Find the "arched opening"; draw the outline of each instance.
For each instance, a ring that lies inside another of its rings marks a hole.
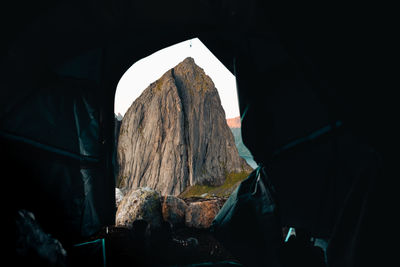
[[[204,230],[209,228],[214,218],[225,201],[243,179],[245,179],[256,165],[250,152],[244,145],[241,136],[241,124],[235,76],[224,66],[197,37],[166,48],[138,61],[129,68],[120,79],[115,93],[116,157],[117,165],[116,180],[116,198],[117,204],[116,227],[135,228],[141,219],[153,226],[166,223],[172,226],[172,238],[178,247],[184,244],[195,247],[199,239],[210,239],[203,244],[212,245],[214,241]],[[161,203],[161,219],[157,212],[148,212],[144,209],[145,202],[154,204]],[[215,260],[226,257],[224,249],[216,247],[221,256],[210,256]],[[141,205],[141,214],[132,215],[130,211],[136,210],[135,205]]]
[[[199,83],[198,79],[203,76],[210,80],[212,89],[216,89],[216,102],[221,102],[214,105],[206,103],[204,109],[191,106],[195,103],[203,105],[203,101],[213,102],[213,97],[206,97],[201,100],[186,99],[189,106],[182,105],[183,109],[193,109],[193,113],[200,112],[210,113],[196,118],[194,113],[192,117],[184,110],[178,114],[185,117],[183,122],[187,127],[188,120],[207,116],[211,119],[205,124],[206,128],[215,126],[216,121],[213,117],[213,108],[218,109],[219,104],[224,114],[224,120],[233,136],[236,149],[239,156],[245,160],[245,165],[253,168],[257,166],[250,152],[243,143],[241,136],[241,129],[240,116],[235,76],[226,68],[197,37],[171,46],[156,52],[149,56],[138,61],[129,68],[121,78],[118,84],[115,96],[116,139],[121,136],[127,137],[127,133],[119,133],[124,116],[129,113],[130,118],[134,112],[143,112],[142,108],[128,113],[129,109],[138,109],[140,105],[147,104],[142,101],[153,101],[153,95],[147,96],[147,100],[141,100],[145,91],[152,90],[151,87],[160,87],[164,76],[170,70],[174,70],[189,58],[193,59],[194,68],[198,68],[192,73],[188,68],[181,71],[184,76],[192,75],[196,76],[198,70],[200,76],[184,82],[191,83]],[[123,181],[130,176],[137,175],[144,176],[148,170],[134,171],[128,170],[133,165],[142,164],[142,162],[126,160],[124,153],[131,153],[131,147],[123,152],[116,141],[118,159],[117,188],[150,186],[160,190],[157,186],[158,182],[148,181],[147,183]],[[201,175],[194,165],[199,164],[193,160],[186,158],[189,162],[187,167],[193,169],[193,173],[186,174],[190,181],[184,183],[178,191],[174,185],[170,185],[171,189],[161,192],[166,194],[179,195],[188,187],[197,185],[188,196],[209,196],[208,190],[214,191],[209,186],[221,185],[221,182],[217,183],[208,180],[198,183],[195,176]],[[161,112],[159,122],[153,121],[145,125],[150,128],[159,127],[165,117],[170,115]],[[186,153],[209,153],[208,142],[203,149],[201,144],[196,152],[186,151]],[[178,98],[170,101],[184,101],[181,94],[190,89],[186,88],[178,88]],[[128,138],[136,138],[134,133],[130,131],[128,123],[122,128],[129,132]],[[190,142],[198,142],[195,137],[188,136],[186,131],[184,139],[191,139]],[[143,131],[145,126],[136,122],[137,132]],[[204,165],[200,164],[201,172],[210,174],[211,170],[206,170]],[[209,129],[202,129],[200,125],[195,125],[195,131],[209,131]],[[208,156],[214,156],[215,160],[220,156],[206,154],[201,160],[206,161]],[[166,135],[171,134],[167,128],[158,133]],[[147,118],[151,115],[143,113],[139,119]],[[219,159],[222,166],[230,163]],[[211,135],[205,137],[201,142],[207,142]],[[232,178],[235,183],[244,176],[239,177]],[[156,107],[150,110],[146,110],[147,113],[155,112]],[[166,100],[159,105],[167,105],[168,100]],[[140,153],[145,154],[145,150],[135,155],[139,157]],[[177,81],[176,87],[183,87]],[[173,141],[175,137],[170,137],[169,142]],[[222,195],[217,193],[209,193],[213,195]],[[150,161],[143,164],[154,164]],[[195,158],[202,156],[190,155]],[[203,92],[199,97],[205,96]],[[196,84],[201,87],[206,85]],[[151,139],[150,143],[156,141]],[[131,166],[120,166],[128,164]],[[191,88],[195,91],[199,89]],[[173,127],[169,125],[164,127]],[[165,140],[157,141],[164,142]],[[175,150],[170,150],[175,153]],[[184,86],[191,86],[190,84]]]

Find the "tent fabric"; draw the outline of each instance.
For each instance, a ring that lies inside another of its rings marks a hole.
[[[246,111],[242,120],[242,134],[245,145],[249,148],[256,161],[265,165],[276,189],[279,200],[282,225],[301,228],[311,232],[313,236],[330,240],[331,257],[327,259],[329,264],[337,264],[337,266],[365,266],[367,262],[379,263],[389,256],[387,250],[376,247],[377,243],[384,244],[387,239],[378,234],[379,230],[384,228],[385,218],[390,217],[390,209],[383,208],[392,205],[393,201],[384,201],[384,187],[390,183],[387,178],[373,170],[368,178],[376,181],[374,193],[370,193],[372,186],[363,186],[366,182],[359,179],[370,169],[379,169],[380,165],[374,158],[382,154],[389,155],[390,134],[379,130],[388,129],[377,116],[384,120],[392,115],[378,104],[382,95],[373,96],[370,91],[365,91],[372,85],[359,84],[349,89],[349,83],[337,84],[336,78],[328,77],[337,73],[334,68],[340,68],[346,64],[342,55],[331,61],[336,63],[327,68],[333,72],[321,74],[315,71],[319,58],[311,62],[314,58],[303,50],[293,35],[286,35],[282,30],[280,38],[272,31],[254,38],[243,38],[236,63],[238,90],[242,114]],[[267,43],[278,44],[279,49],[255,49]],[[328,126],[333,129],[315,138],[307,138]],[[361,213],[352,212],[359,209],[366,210]],[[368,103],[374,108],[367,108]]]
[[[10,114],[2,118],[2,128],[0,136],[12,142],[20,143],[27,147],[18,149],[10,146],[21,165],[28,161],[35,177],[31,174],[27,174],[18,178],[22,184],[34,184],[35,193],[30,190],[21,197],[27,202],[31,202],[32,210],[38,217],[53,217],[52,223],[66,226],[65,233],[61,230],[60,235],[68,240],[74,236],[73,240],[94,234],[102,225],[112,223],[113,210],[105,210],[105,202],[113,202],[112,194],[108,194],[108,199],[103,194],[109,182],[104,182],[107,178],[104,174],[102,165],[101,145],[99,103],[94,93],[96,88],[95,84],[71,78],[62,78],[55,81],[46,88],[37,91]],[[43,207],[56,210],[52,215],[48,214]],[[32,202],[30,198],[35,199],[36,194],[44,197]],[[44,156],[38,158],[37,153]],[[35,179],[34,183],[28,179]],[[15,161],[13,165],[18,165]]]
[[[385,217],[382,210],[377,211],[383,207],[376,206],[379,202],[376,188],[378,179],[382,179],[383,173],[382,158],[374,150],[368,150],[361,158],[364,164],[363,168],[359,171],[357,176],[352,183],[350,191],[345,198],[345,204],[340,212],[338,221],[335,225],[327,251],[327,256],[331,266],[359,266],[382,265],[390,265],[389,257],[383,257],[382,249],[387,249],[382,234],[378,232]],[[364,256],[371,253],[379,257],[366,257]],[[383,247],[378,246],[382,243]]]
[[[92,241],[76,244],[74,245],[71,251],[71,255],[69,258],[68,266],[100,266],[105,267],[107,266],[106,243],[104,238],[98,239]]]
[[[278,211],[278,204],[276,198],[276,193],[269,178],[265,172],[264,167],[258,166],[245,180],[241,182],[234,192],[230,196],[213,221],[211,230],[215,237],[230,251],[238,258],[241,263],[247,266],[279,266],[278,259],[278,253],[281,242],[281,235],[282,231]]]
[[[241,43],[243,52],[238,56],[237,63],[238,91],[242,103],[246,103],[247,111],[242,121],[242,132],[245,144],[250,150],[256,162],[261,163],[265,165],[277,190],[280,201],[282,225],[305,228],[320,236],[329,236],[335,215],[338,211],[330,208],[335,205],[339,210],[341,203],[332,203],[333,199],[328,199],[331,195],[321,194],[335,178],[331,178],[331,172],[336,168],[340,168],[335,162],[335,149],[335,145],[338,133],[344,130],[334,130],[318,136],[314,134],[328,126],[335,125],[341,118],[330,113],[326,106],[322,104],[311,85],[305,78],[305,74],[299,71],[296,62],[286,50],[280,45],[277,36],[272,33],[266,33],[258,38],[250,38]],[[262,50],[261,58],[265,58],[264,64],[256,65],[252,63],[258,59],[250,52],[261,42],[261,38],[272,44],[270,49]],[[265,86],[268,90],[254,90],[260,85]],[[346,183],[348,178],[339,177],[340,181]],[[347,187],[343,185],[340,190],[347,191]],[[329,213],[328,217],[323,213]]]
[[[93,86],[72,80],[62,80],[50,85],[46,88],[38,91],[17,107],[15,109],[11,116],[5,116],[2,121],[3,129],[8,129],[3,133],[12,136],[23,138],[48,147],[52,147],[85,157],[94,161],[99,158],[98,143],[100,142],[99,129],[99,114],[96,105],[96,99],[86,92]]]
[[[294,6],[276,1],[198,1],[193,6],[181,1],[122,1],[71,1],[31,2],[24,10],[17,1],[12,12],[4,11],[1,17],[6,44],[2,44],[0,74],[0,136],[3,169],[12,171],[14,177],[7,179],[5,188],[22,187],[16,206],[30,206],[40,222],[66,240],[89,235],[103,226],[114,222],[115,206],[114,198],[113,141],[114,124],[113,101],[116,86],[123,73],[136,61],[162,48],[196,36],[230,69],[235,60],[241,115],[248,108],[242,123],[242,138],[258,163],[264,163],[277,191],[281,205],[281,222],[293,227],[300,226],[318,236],[342,236],[337,245],[352,241],[353,235],[347,236],[343,233],[351,233],[353,219],[371,230],[370,217],[382,217],[376,206],[383,207],[396,203],[376,196],[395,196],[385,192],[394,187],[387,167],[396,166],[390,160],[394,131],[389,128],[396,120],[391,109],[394,105],[386,101],[392,96],[388,91],[386,64],[379,59],[390,58],[382,29],[389,29],[384,20],[376,21],[376,7],[366,13],[352,7],[319,3],[320,12],[303,3]],[[372,150],[383,158],[383,175],[376,175],[375,192],[372,199],[381,205],[366,205],[368,211],[352,219],[350,210],[360,206],[365,193],[357,190],[364,182],[358,178],[368,166],[377,164],[368,156]],[[278,154],[273,152],[340,120],[344,125],[337,130]],[[332,246],[331,261],[342,259],[349,262],[343,251]],[[352,257],[377,258],[374,253],[355,254],[359,243],[352,247]],[[368,235],[365,231],[357,232],[361,241]]]

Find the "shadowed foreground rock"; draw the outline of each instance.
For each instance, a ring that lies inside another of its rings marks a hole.
[[[184,225],[185,221],[185,213],[187,208],[187,204],[181,199],[173,196],[166,196],[161,199],[163,199],[162,204],[162,212],[164,221],[166,221],[170,223],[174,226]]]
[[[32,213],[25,210],[19,210],[16,215],[16,255],[17,265],[13,265],[16,263],[8,263],[14,266],[52,266],[63,267],[67,265],[67,254],[59,241],[55,239],[49,234],[45,233],[36,221],[34,216]]]
[[[248,171],[252,169],[239,155],[236,147],[234,138],[228,126],[218,93],[211,79],[201,68],[197,66],[192,58],[186,58],[183,62],[167,72],[158,80],[150,85],[133,103],[124,116],[121,127],[118,144],[118,159],[119,167],[118,188],[135,188],[147,186],[156,190],[163,195],[178,195],[189,186],[200,184],[217,186],[223,184],[227,174],[234,172]]]

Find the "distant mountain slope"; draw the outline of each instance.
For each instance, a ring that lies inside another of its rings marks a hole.
[[[241,132],[241,121],[239,115],[238,117],[226,119],[227,123],[231,130],[233,134],[235,141],[235,143],[239,153],[239,156],[244,157],[252,157],[251,153],[250,152],[244,144],[242,139]]]
[[[251,153],[244,144],[242,139],[241,132],[241,128],[230,128],[230,129],[232,132],[235,140],[235,144],[238,150],[239,156],[242,157],[252,157]]]
[[[230,128],[240,128],[241,126],[241,121],[239,115],[238,117],[225,119],[227,120],[227,123]]]

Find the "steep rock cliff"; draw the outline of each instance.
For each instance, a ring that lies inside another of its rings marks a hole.
[[[192,58],[187,58],[172,69],[168,71],[158,80],[150,85],[133,103],[123,118],[119,137],[118,150],[119,173],[118,178],[118,186],[127,189],[147,186],[164,194],[179,195],[186,187],[197,184],[218,185],[223,183],[227,174],[251,169],[243,159],[239,157],[233,136],[226,122],[225,113],[222,107],[218,93],[212,81],[201,68],[197,66]]]

